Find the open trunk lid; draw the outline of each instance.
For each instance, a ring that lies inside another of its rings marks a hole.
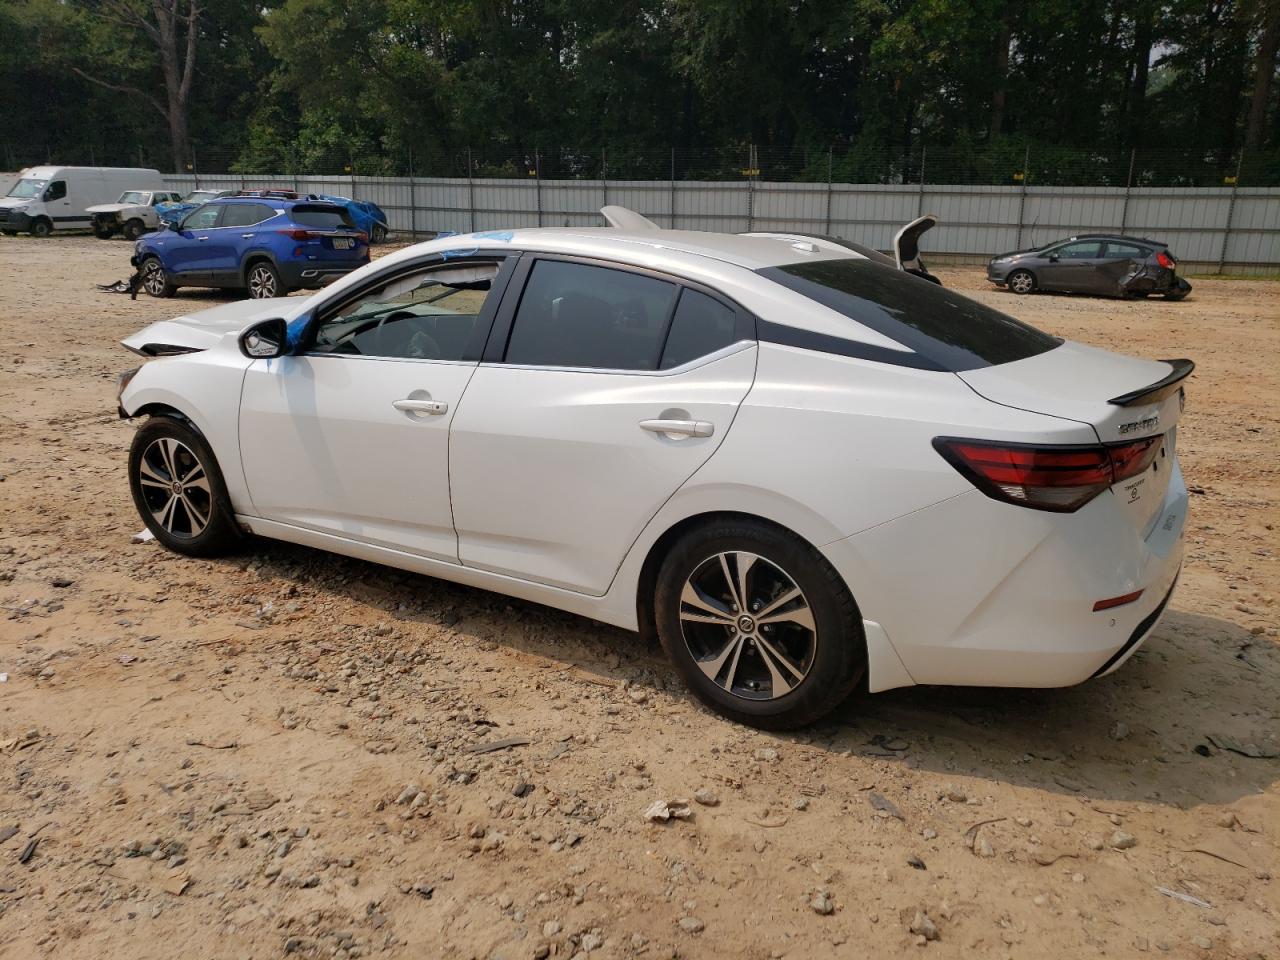
[[[1152,361],[1133,358],[1069,341],[1054,349],[1022,360],[956,373],[978,394],[998,404],[1089,424],[1104,444],[1119,445],[1157,436],[1163,445],[1148,471],[1117,484],[1113,489],[1128,506],[1130,515],[1145,537],[1158,516],[1173,467],[1177,426],[1184,403],[1183,383],[1195,366],[1188,360]]]

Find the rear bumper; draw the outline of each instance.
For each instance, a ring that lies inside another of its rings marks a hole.
[[[1177,463],[1151,533],[1144,538],[1113,491],[1105,493],[1074,514],[1051,514],[1000,503],[975,490],[821,548],[849,585],[864,617],[881,625],[912,681],[923,684],[1025,687],[1065,687],[1116,670],[1154,630],[1172,593],[1182,563],[1187,494]],[[1137,601],[1095,612],[1095,602],[1142,590]]]
[[[292,288],[316,289],[324,286],[364,266],[369,262],[367,258],[363,261],[351,262],[327,262],[311,261],[278,263],[277,268],[284,283]]]

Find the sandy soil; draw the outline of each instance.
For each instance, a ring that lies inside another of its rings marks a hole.
[[[238,558],[198,563],[129,539],[139,527],[123,471],[132,428],[114,417],[114,375],[135,363],[117,341],[149,321],[219,301],[212,293],[136,302],[92,288],[127,273],[127,243],[0,238],[0,672],[0,955],[5,958],[318,957],[879,957],[921,952],[940,957],[1280,957],[1280,667],[1276,522],[1280,519],[1280,285],[1203,279],[1183,304],[1014,296],[989,289],[976,269],[941,271],[946,282],[1059,334],[1149,357],[1189,356],[1198,361],[1178,446],[1194,495],[1185,574],[1163,626],[1119,674],[1072,689],[1034,692],[917,688],[852,701],[829,722],[798,736],[766,736],[717,719],[692,703],[656,648],[629,634],[500,596],[263,541]],[[649,824],[641,815],[657,799],[691,798],[692,819]]]

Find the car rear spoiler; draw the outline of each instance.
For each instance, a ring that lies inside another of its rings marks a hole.
[[[1107,402],[1120,406],[1132,406],[1144,403],[1153,403],[1164,399],[1179,389],[1181,382],[1189,376],[1195,368],[1194,362],[1186,358],[1163,360],[1174,368],[1170,374],[1158,381],[1134,391],[1112,398]]]

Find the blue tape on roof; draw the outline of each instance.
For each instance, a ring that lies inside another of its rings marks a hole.
[[[458,249],[442,251],[440,255],[445,260],[458,257],[469,256],[476,254],[479,248],[472,248],[466,249]]]
[[[486,239],[510,242],[513,238],[513,231],[489,231],[471,234],[478,239]]]

